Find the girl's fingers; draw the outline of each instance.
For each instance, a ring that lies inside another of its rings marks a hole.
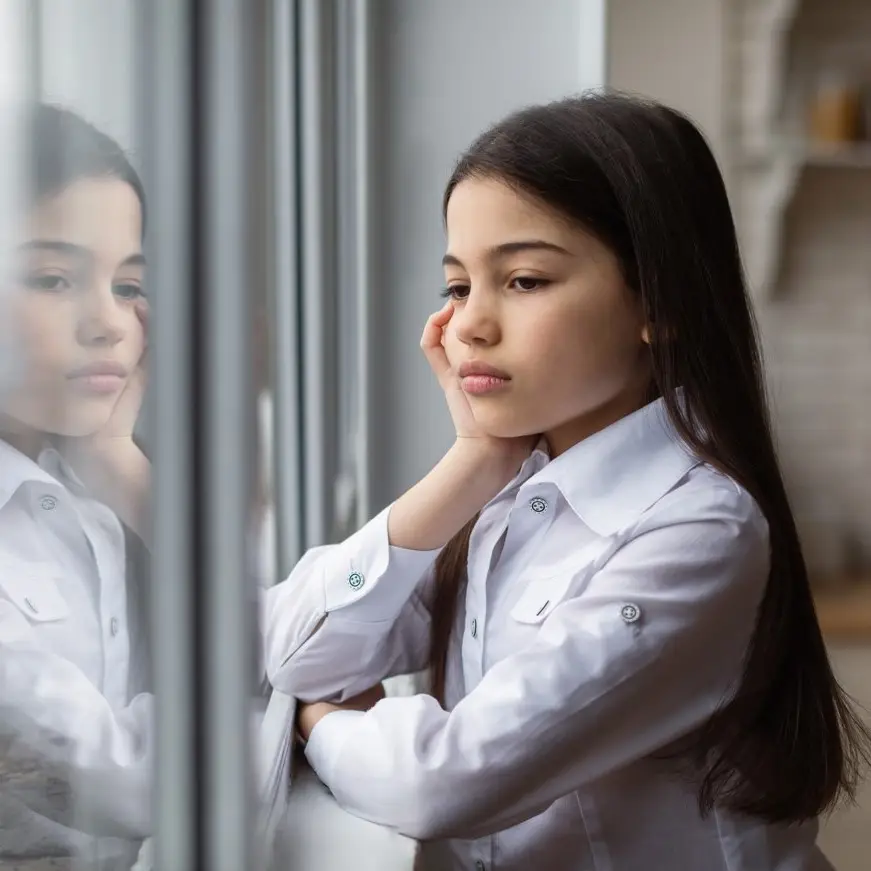
[[[450,300],[444,307],[430,316],[426,322],[421,340],[421,345],[424,349],[441,344],[444,329],[453,314],[453,305]]]
[[[420,344],[424,354],[437,376],[442,377],[450,372],[450,365],[443,344],[444,328],[453,313],[453,305],[449,302],[439,311],[429,317],[424,328]]]

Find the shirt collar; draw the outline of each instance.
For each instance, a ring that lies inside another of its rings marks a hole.
[[[78,480],[58,452],[53,447],[47,446],[39,455],[36,462],[0,438],[0,509],[7,503],[22,485],[33,482],[54,486],[78,486]]]
[[[599,535],[609,535],[630,524],[669,490],[691,469],[701,462],[681,440],[669,420],[664,401],[660,398],[580,442],[533,474],[524,486],[547,482],[555,484],[576,514]]]

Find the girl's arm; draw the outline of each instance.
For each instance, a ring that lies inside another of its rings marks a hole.
[[[454,309],[450,302],[427,320],[420,345],[443,389],[457,436],[453,446],[431,472],[396,502],[342,544],[308,552],[286,581],[266,594],[262,614],[267,674],[275,687],[306,702],[331,698],[341,702],[392,674],[421,670],[427,662],[430,617],[426,602],[432,567],[441,548],[512,480],[538,437],[502,439],[487,436],[478,428],[455,373],[449,365],[442,342]]]
[[[105,504],[117,515],[121,522],[135,533],[150,549],[152,540],[150,525],[151,509],[151,463],[132,438],[117,438],[90,447],[86,450],[72,451],[68,448],[65,454],[92,496]]]
[[[739,677],[768,573],[768,525],[748,495],[723,486],[713,500],[709,491],[688,493],[682,488],[662,501],[601,569],[572,591],[568,581],[561,592],[530,585],[509,619],[539,627],[532,641],[488,670],[474,689],[448,713],[432,697],[386,698],[367,712],[322,710],[319,721],[305,724],[310,732],[305,755],[343,808],[416,839],[484,837],[535,816],[559,798],[646,757],[698,728],[729,696]],[[541,600],[555,596],[558,603],[551,611],[543,609]]]
[[[341,544],[314,549],[305,555],[286,581],[265,592],[262,616],[267,674],[275,688],[306,701],[326,699],[344,700],[391,675],[422,670],[427,663],[430,617],[428,606],[431,590],[433,564],[442,546],[457,532],[508,482],[517,469],[483,451],[477,441],[460,439],[430,473],[400,499]]]

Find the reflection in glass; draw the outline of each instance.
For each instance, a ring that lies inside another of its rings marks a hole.
[[[151,717],[143,583],[147,508],[148,462],[133,436],[143,397],[148,316],[142,244],[146,200],[137,174],[117,143],[72,112],[43,104],[14,109],[15,121],[3,129],[19,129],[26,145],[19,215],[1,265],[0,320],[3,324],[0,384],[0,766],[0,858],[77,856],[89,868],[130,867],[150,826]]]

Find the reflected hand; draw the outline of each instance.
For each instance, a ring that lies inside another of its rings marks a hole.
[[[385,697],[384,686],[380,683],[339,704],[324,702],[305,703],[300,704],[297,714],[297,730],[300,737],[303,741],[307,741],[313,729],[322,718],[331,712],[346,710],[367,711]]]
[[[131,374],[106,423],[100,430],[89,436],[62,438],[59,447],[67,461],[94,497],[106,504],[118,514],[122,521],[140,535],[146,542],[150,541],[150,531],[148,523],[150,487],[150,463],[134,440],[133,436],[144,398],[148,350],[148,304],[143,300],[136,305],[136,314],[142,325],[145,338],[145,348],[135,371]]]
[[[145,339],[145,349],[135,370],[130,376],[124,389],[120,395],[109,419],[99,432],[90,437],[95,447],[101,447],[120,439],[132,440],[134,430],[141,411],[146,386],[148,354],[148,327],[149,315],[148,302],[141,300],[135,305],[135,312],[142,326]]]

